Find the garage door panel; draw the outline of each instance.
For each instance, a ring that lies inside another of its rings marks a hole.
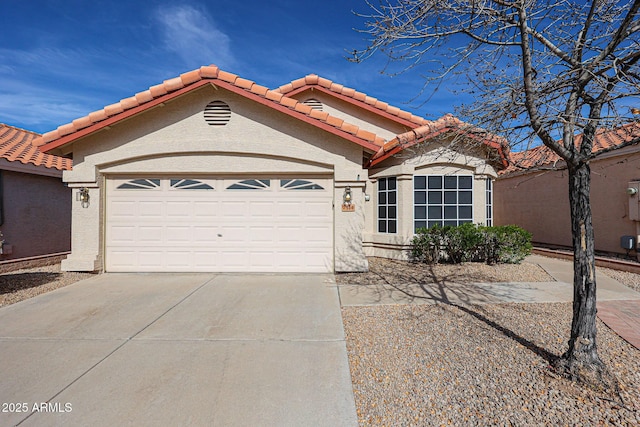
[[[138,226],[137,229],[137,233],[133,233],[134,240],[141,242],[145,245],[149,245],[154,243],[158,244],[162,244],[164,240],[163,236],[164,234],[164,230],[162,226]]]
[[[271,180],[268,186],[261,185],[239,190],[226,189],[241,180],[215,179],[207,180],[208,186],[201,186],[193,180],[188,182],[190,187],[179,187],[188,181],[171,178],[134,180],[149,183],[145,188],[117,188],[128,180],[107,180],[106,266],[108,271],[186,271],[231,272],[235,271],[278,272],[283,271],[298,272],[305,271],[324,272],[333,270],[333,231],[332,186],[330,180],[324,180],[318,185],[306,185],[302,191],[283,188],[280,180]],[[244,180],[251,183],[257,180]]]
[[[166,201],[166,213],[168,217],[181,218],[188,218],[192,216],[192,203],[188,201]]]
[[[206,226],[195,225],[193,228],[193,241],[202,243],[203,242],[207,243],[214,242],[218,239],[218,228],[211,226]]]
[[[110,240],[109,244],[130,244],[136,241],[136,226],[112,225],[111,228]]]
[[[253,218],[258,219],[262,218],[267,219],[274,218],[274,213],[275,207],[273,201],[251,201],[247,208],[250,209],[252,219]]]
[[[273,242],[276,236],[274,235],[276,234],[274,228],[271,226],[253,226],[248,228],[248,237],[250,242],[261,242],[269,244]]]
[[[318,219],[326,221],[331,219],[330,215],[332,208],[326,202],[314,201],[308,201],[304,203],[304,216],[309,219]]]
[[[218,202],[212,201],[194,201],[192,205],[192,213],[194,217],[198,218],[207,219],[211,219],[217,217],[219,209]]]
[[[246,202],[242,201],[229,201],[222,204],[220,211],[223,219],[230,218],[240,218],[245,217],[248,207]]]
[[[110,215],[112,220],[121,219],[126,219],[134,217],[137,210],[137,202],[133,201],[129,201],[113,200],[110,204]]]
[[[192,228],[188,226],[166,226],[166,239],[165,244],[170,245],[176,243],[187,243],[192,240],[191,233]]]
[[[146,268],[160,268],[164,263],[164,259],[162,250],[157,250],[145,248],[137,251],[138,257],[138,265],[142,265]]]
[[[305,229],[306,242],[311,245],[314,244],[321,244],[326,245],[330,243],[327,236],[330,235],[330,228],[326,226],[306,226]]]
[[[141,218],[150,218],[148,219],[157,218],[163,218],[163,209],[164,203],[160,201],[148,201],[142,200],[138,202],[138,216]]]

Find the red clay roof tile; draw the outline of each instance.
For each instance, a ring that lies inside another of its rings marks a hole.
[[[183,86],[185,86],[195,82],[201,79],[200,74],[200,70],[192,70],[192,71],[185,73],[181,74],[180,78]]]
[[[435,121],[429,121],[424,125],[397,136],[393,139],[385,143],[375,155],[370,159],[370,165],[375,165],[388,158],[400,151],[445,133],[453,133],[476,140],[497,151],[501,166],[506,168],[508,163],[507,159],[508,147],[506,141],[498,137],[483,130],[463,122],[452,115],[448,114]]]
[[[70,159],[43,153],[32,143],[39,135],[35,133],[0,123],[0,157],[10,161],[18,161],[24,164],[31,164],[37,166],[49,168],[54,168],[58,170],[71,170],[72,166],[72,160]]]
[[[509,167],[501,172],[504,175],[519,171],[552,165],[557,162],[561,161],[560,156],[546,146],[542,145],[531,149],[519,152],[510,153],[509,160]],[[612,129],[598,129],[593,142],[592,153],[595,154],[604,150],[609,150],[622,144],[630,142],[636,138],[640,138],[640,122],[634,122]],[[576,145],[580,144],[582,139],[582,134],[575,135],[574,142]]]
[[[384,144],[384,139],[367,132],[360,132],[357,126],[346,124],[343,120],[334,118],[326,113],[319,112],[304,104],[279,92],[270,90],[249,80],[240,78],[237,75],[220,70],[215,66],[206,66],[183,74],[178,77],[166,80],[161,84],[150,87],[147,91],[140,92],[135,95],[78,119],[55,130],[35,138],[34,143],[39,146],[47,144],[42,150],[51,150],[97,131],[120,120],[139,113],[147,108],[190,90],[190,86],[199,87],[209,82],[214,85],[218,85],[255,99],[289,114],[299,114],[298,118],[333,132],[342,132],[342,136],[375,151]],[[302,80],[302,85],[321,80],[316,75]],[[336,86],[342,91],[342,85]]]
[[[417,127],[429,122],[425,118],[419,117],[407,112],[405,112],[396,107],[392,107],[387,104],[365,94],[331,81],[331,80],[312,74],[281,86],[275,90],[285,95],[290,96],[312,87],[324,88],[331,93],[334,93],[356,101],[364,103],[371,106],[379,112],[387,113],[392,117],[397,117],[410,123],[412,127]]]

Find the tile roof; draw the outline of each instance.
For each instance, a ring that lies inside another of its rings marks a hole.
[[[413,128],[428,124],[428,120],[405,111],[351,88],[335,83],[328,79],[320,77],[314,74],[311,74],[278,87],[275,91],[291,97],[310,88],[322,91],[341,98],[349,102],[358,104],[360,107],[364,107],[379,114],[385,115],[392,119],[409,126]]]
[[[546,146],[543,145],[527,150],[510,154],[509,162],[509,166],[501,172],[503,175],[538,167],[551,165],[563,160],[556,153]],[[634,122],[612,129],[600,129],[596,131],[592,151],[594,155],[604,151],[609,151],[622,144],[630,142],[635,138],[640,138],[640,122]],[[574,139],[574,144],[579,145],[582,139],[582,134],[578,134]]]
[[[508,145],[506,141],[482,129],[473,126],[462,121],[450,114],[448,114],[435,121],[429,121],[424,125],[399,135],[393,139],[385,143],[373,157],[370,161],[370,166],[377,164],[403,150],[419,143],[444,134],[454,133],[480,142],[495,150],[498,155],[498,161],[503,167],[507,167]]]
[[[377,151],[384,142],[383,138],[345,122],[324,112],[318,111],[279,92],[270,90],[251,81],[221,70],[216,65],[202,67],[165,81],[133,96],[112,104],[62,126],[35,139],[34,144],[41,146],[43,151],[48,151],[67,144],[173,98],[207,84],[214,84],[249,98],[348,139],[372,151]]]
[[[70,159],[44,153],[34,144],[34,140],[40,137],[39,134],[0,123],[0,157],[9,161],[17,161],[26,164],[30,164],[51,169],[64,170],[72,170],[72,160]]]

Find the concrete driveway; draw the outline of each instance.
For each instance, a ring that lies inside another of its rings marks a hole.
[[[0,425],[42,426],[158,425],[169,426],[198,425],[240,426],[355,426],[357,422],[337,289],[332,275],[126,274],[103,274],[50,293],[0,309]]]

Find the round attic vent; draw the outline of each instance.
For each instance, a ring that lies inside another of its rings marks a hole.
[[[204,114],[204,118],[207,123],[212,126],[222,126],[226,125],[230,121],[231,113],[229,105],[222,101],[212,101],[205,107]]]
[[[310,107],[315,110],[321,111],[323,110],[323,106],[321,102],[316,99],[310,98],[302,103]]]

